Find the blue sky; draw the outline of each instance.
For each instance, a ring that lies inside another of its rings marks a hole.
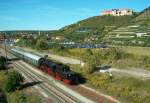
[[[149,6],[150,6],[150,0],[0,0],[0,30],[49,30],[58,29],[66,25],[71,24],[83,19],[93,16],[100,15],[100,11],[107,9],[120,8],[129,8],[134,10],[135,11],[140,11],[144,9]]]

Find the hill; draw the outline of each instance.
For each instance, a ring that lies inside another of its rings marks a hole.
[[[140,15],[136,17],[135,20],[136,21],[141,20],[145,20],[150,19],[150,7],[149,7],[145,9],[139,14]]]
[[[105,36],[103,40],[106,42],[113,44],[126,45],[131,45],[150,46],[150,7],[144,10],[137,16],[129,22],[109,32]]]
[[[149,41],[150,29],[150,7],[148,7],[138,14],[136,13],[135,12],[133,16],[99,16],[91,17],[73,24],[64,27],[55,33],[58,35],[64,35],[65,37],[74,41],[83,42],[97,42],[102,41],[110,44],[129,45],[133,45],[150,46],[146,44],[148,44],[150,40]]]
[[[79,41],[77,40],[86,40],[86,38],[91,38],[91,36],[94,37],[100,37],[109,31],[110,31],[124,24],[125,23],[126,23],[134,18],[136,16],[96,16],[94,17],[93,17],[83,20],[71,25],[65,27],[58,31],[57,33],[65,36],[66,38],[75,40]]]

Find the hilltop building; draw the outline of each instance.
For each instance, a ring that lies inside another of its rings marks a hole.
[[[106,10],[102,11],[101,15],[106,15],[119,16],[132,15],[133,15],[133,10],[129,9],[114,9],[110,10]]]
[[[0,41],[4,41],[4,35],[2,34],[0,34]]]

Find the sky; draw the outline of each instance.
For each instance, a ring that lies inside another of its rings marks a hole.
[[[128,8],[132,9],[137,12],[139,12],[146,8],[150,6],[150,0],[0,0],[0,29],[1,31],[6,30],[54,30],[59,29],[65,26],[90,17],[100,15],[100,12],[107,9],[122,8]]]

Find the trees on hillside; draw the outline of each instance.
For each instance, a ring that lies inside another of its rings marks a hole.
[[[40,35],[36,38],[31,37],[33,38],[24,37],[20,38],[19,43],[18,41],[16,45],[30,47],[40,50],[44,50],[48,49],[49,45],[48,47],[48,43],[46,35]]]

